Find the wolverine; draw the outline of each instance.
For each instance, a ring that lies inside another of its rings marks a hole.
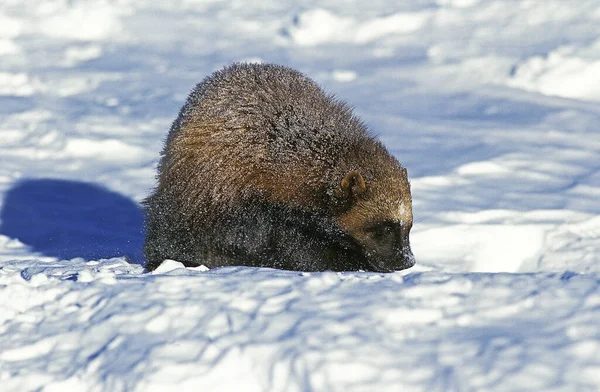
[[[347,104],[326,93],[312,80],[296,70],[281,65],[237,63],[213,73],[193,89],[172,125],[158,164],[157,186],[144,203],[146,218],[145,256],[147,270],[153,270],[166,259],[178,260],[187,266],[205,265],[209,268],[238,265],[306,271],[349,271],[354,270],[389,272],[412,267],[415,262],[409,241],[409,234],[413,223],[411,194],[407,171],[368,130]]]

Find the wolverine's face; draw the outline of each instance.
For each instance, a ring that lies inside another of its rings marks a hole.
[[[350,208],[338,217],[338,224],[361,246],[365,258],[371,267],[376,271],[387,272],[409,268],[416,263],[410,246],[409,235],[413,223],[412,210],[412,201],[406,172],[404,169],[401,176],[365,183],[360,174],[354,174],[355,178],[350,180],[351,185],[350,190],[357,194]],[[342,180],[342,187],[346,184]]]
[[[405,269],[411,267],[416,263],[410,247],[409,238],[410,226],[397,221],[385,221],[371,224],[358,228],[351,234],[361,245],[368,263],[377,271],[386,272]]]

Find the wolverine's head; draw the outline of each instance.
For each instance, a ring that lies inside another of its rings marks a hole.
[[[335,218],[341,229],[348,234],[360,245],[364,257],[374,271],[387,272],[409,268],[416,264],[409,242],[409,234],[413,224],[412,209],[412,201],[406,169],[395,165],[387,170],[379,170],[374,174],[365,174],[358,170],[351,170],[340,180],[334,196],[338,203],[345,206]]]

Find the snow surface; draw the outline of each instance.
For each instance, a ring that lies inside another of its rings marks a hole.
[[[600,391],[600,4],[595,0],[434,0],[347,2],[330,0],[302,2],[187,0],[148,3],[129,0],[65,0],[37,1],[3,0],[0,6],[0,372],[0,391],[161,391],[166,390],[265,391],[395,391],[399,390]],[[154,185],[155,165],[166,133],[190,89],[206,75],[234,61],[269,61],[296,67],[351,104],[410,173],[416,222],[411,238],[418,265],[398,273],[306,273],[253,268],[187,269],[172,260],[150,275],[143,270],[140,202]]]

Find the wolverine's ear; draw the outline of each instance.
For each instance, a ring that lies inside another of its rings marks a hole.
[[[341,181],[339,191],[339,196],[346,198],[354,197],[353,198],[358,197],[366,191],[366,185],[364,179],[360,173],[360,172],[356,170],[352,170],[344,176],[344,177]]]

